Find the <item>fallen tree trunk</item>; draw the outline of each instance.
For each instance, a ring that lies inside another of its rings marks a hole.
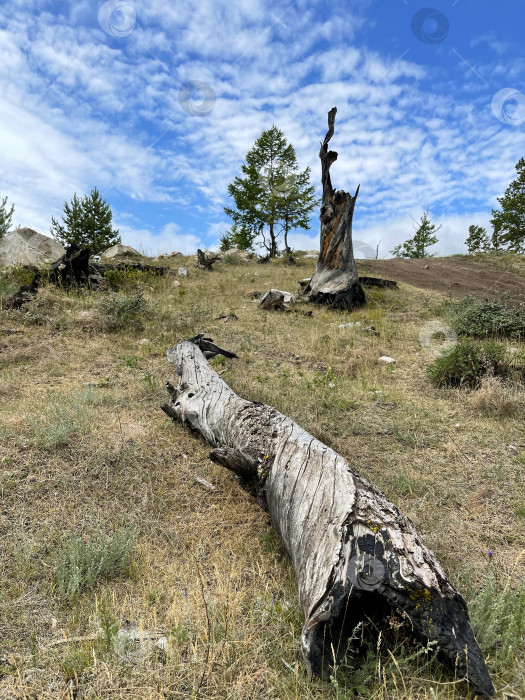
[[[425,640],[436,641],[440,649],[455,665],[459,676],[468,680],[473,690],[484,696],[492,696],[494,689],[470,625],[465,601],[448,580],[436,558],[424,545],[411,522],[371,484],[352,469],[345,459],[274,408],[239,398],[210,367],[206,358],[221,353],[232,356],[201,335],[167,350],[168,361],[176,366],[180,380],[177,388],[167,383],[172,400],[162,408],[170,417],[199,432],[214,448],[209,456],[255,486],[260,504],[266,506],[292,560],[298,580],[300,603],[305,620],[301,638],[303,656],[309,673],[328,680],[338,652],[344,652],[347,641],[358,622],[394,609],[410,620],[414,634]]]
[[[322,167],[322,182],[323,192],[320,213],[321,226],[320,239],[320,251],[315,271],[305,291],[311,301],[349,310],[366,302],[366,297],[359,280],[353,254],[352,239],[352,220],[359,189],[359,185],[354,196],[342,190],[335,191],[331,184],[330,167],[337,160],[338,154],[334,151],[328,151],[328,144],[334,133],[335,116],[337,111],[335,107],[328,114],[328,131],[322,144],[319,155]]]

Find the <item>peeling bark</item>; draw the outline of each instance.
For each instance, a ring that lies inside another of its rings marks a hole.
[[[414,526],[382,493],[353,469],[344,458],[272,407],[242,399],[210,368],[203,351],[210,357],[223,351],[207,339],[197,336],[166,351],[168,361],[176,367],[180,380],[178,388],[167,385],[172,400],[162,407],[168,415],[201,434],[214,448],[210,457],[254,485],[260,501],[268,510],[274,526],[281,536],[293,563],[298,581],[300,604],[305,620],[301,638],[303,656],[309,673],[328,680],[334,663],[334,649],[344,651],[347,640],[358,620],[394,608],[409,618],[415,635],[424,640],[437,641],[439,648],[455,666],[458,675],[468,680],[472,689],[482,696],[492,696],[494,689],[470,625],[465,602],[449,581],[433,553],[425,547]]]
[[[338,308],[351,309],[365,303],[366,297],[359,280],[353,254],[352,239],[352,220],[359,189],[359,185],[354,196],[342,190],[333,190],[330,175],[330,167],[338,158],[337,152],[328,150],[328,144],[334,134],[335,116],[338,109],[334,107],[328,114],[328,131],[322,144],[319,155],[321,160],[323,193],[320,214],[321,225],[320,240],[320,251],[315,271],[305,292],[313,302],[324,303]]]

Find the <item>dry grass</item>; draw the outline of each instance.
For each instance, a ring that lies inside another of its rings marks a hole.
[[[355,670],[342,667],[333,683],[307,682],[300,657],[299,641],[301,625],[294,573],[267,516],[225,471],[208,460],[209,447],[159,411],[165,379],[177,380],[164,358],[166,348],[201,331],[240,356],[238,360],[214,359],[214,364],[234,390],[247,398],[270,403],[342,453],[412,519],[451,577],[473,601],[493,569],[502,588],[516,589],[522,577],[525,442],[518,395],[506,387],[485,384],[477,394],[432,389],[425,375],[433,356],[418,344],[420,327],[437,316],[443,297],[402,285],[400,290],[369,290],[369,306],[349,315],[314,307],[313,314],[260,312],[249,293],[275,287],[292,291],[313,269],[312,261],[300,260],[297,266],[219,263],[211,274],[196,269],[192,260],[177,259],[175,268],[186,263],[191,276],[136,280],[148,305],[137,323],[109,330],[102,301],[109,295],[42,290],[28,313],[0,311],[0,698],[7,698],[269,698],[464,698],[466,691],[437,660],[430,661],[408,642],[403,628],[388,634],[380,649],[372,648]],[[58,596],[53,556],[70,536],[110,535],[127,526],[135,526],[138,541],[127,574],[80,593],[71,603]],[[523,658],[501,660],[490,650],[488,660],[498,689],[519,697],[525,693]],[[149,637],[126,651],[117,630],[132,623]],[[212,482],[219,490],[210,493],[195,482],[195,475]],[[396,364],[387,367],[376,362],[381,355],[394,356]],[[338,328],[348,321],[361,321],[361,327]],[[374,324],[379,337],[363,329]]]

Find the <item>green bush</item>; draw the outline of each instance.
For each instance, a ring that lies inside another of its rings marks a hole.
[[[79,536],[75,536],[69,539],[57,555],[54,569],[56,585],[56,589],[60,597],[64,598],[71,602],[76,598],[81,591],[91,588],[101,579],[109,580],[124,574],[129,566],[134,550],[136,538],[135,527],[129,526],[115,532],[113,536],[108,537],[100,532],[94,534],[90,539],[83,539]]]
[[[503,378],[508,378],[514,375],[518,378],[523,378],[523,367],[520,367],[516,359],[511,359],[504,345],[491,340],[481,343],[466,339],[457,343],[450,352],[437,358],[428,368],[428,376],[433,384],[440,387],[462,387],[477,388],[484,376],[495,376]]]
[[[125,329],[142,330],[144,321],[152,311],[152,305],[144,298],[141,290],[138,290],[129,295],[114,293],[109,294],[102,302],[99,306],[99,310],[104,317],[105,321],[104,327],[108,331],[116,331]]]
[[[159,279],[159,275],[153,271],[128,268],[106,269],[104,277],[108,282],[111,290],[129,292],[137,289],[141,284],[146,285],[151,285]]]
[[[451,301],[445,302],[443,311],[459,335],[475,337],[501,336],[515,338],[525,338],[525,304],[510,306],[508,297],[503,295],[496,300],[478,302],[470,296],[460,301]]]

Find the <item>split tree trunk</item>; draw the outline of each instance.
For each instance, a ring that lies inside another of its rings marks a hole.
[[[207,256],[201,249],[197,249],[197,267],[206,270],[211,271],[214,263],[220,260],[220,255],[215,255]]]
[[[352,240],[352,220],[359,189],[359,185],[354,196],[342,190],[333,190],[329,169],[339,156],[336,151],[328,151],[328,144],[334,133],[335,116],[337,111],[335,107],[328,114],[328,131],[322,144],[319,155],[321,160],[323,193],[320,214],[321,225],[320,242],[320,251],[316,269],[308,287],[305,291],[313,302],[328,304],[337,308],[351,309],[366,302],[366,297],[359,281],[353,253]]]
[[[470,625],[465,602],[449,581],[435,557],[424,545],[411,522],[371,484],[363,478],[339,455],[274,408],[239,398],[211,368],[206,359],[220,353],[232,356],[201,335],[167,350],[168,361],[176,366],[180,380],[177,388],[167,384],[172,400],[162,407],[168,415],[198,432],[214,447],[210,457],[254,484],[262,504],[266,506],[292,560],[298,580],[300,604],[305,620],[301,638],[303,656],[309,673],[328,679],[337,654],[345,651],[346,641],[359,621],[396,609],[409,618],[415,635],[426,640],[436,640],[440,648],[456,666],[458,674],[467,678],[475,691],[484,696],[492,696],[494,689]]]

